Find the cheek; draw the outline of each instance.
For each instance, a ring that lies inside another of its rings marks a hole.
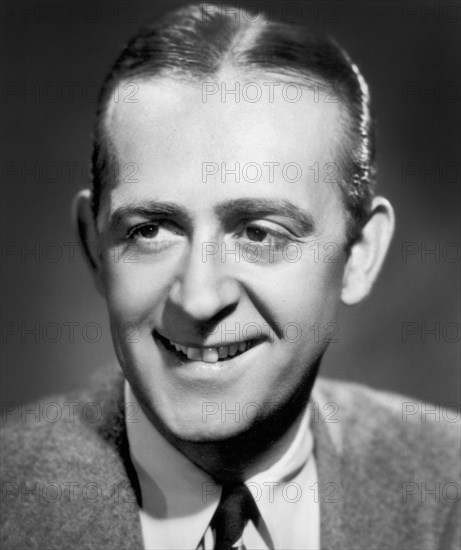
[[[261,278],[260,287],[260,293],[267,297],[266,303],[271,303],[271,309],[273,317],[279,324],[295,323],[302,328],[303,336],[306,336],[305,332],[313,322],[324,323],[335,320],[340,301],[344,264],[338,254],[337,261],[323,261],[321,257],[315,258],[312,250],[304,250],[298,262],[285,266],[282,273],[274,273],[274,278],[270,276]]]
[[[300,263],[299,269],[294,270],[290,277],[285,279],[291,282],[281,294],[278,303],[274,302],[274,318],[279,326],[284,327],[283,334],[283,339],[280,343],[280,348],[281,357],[291,365],[288,369],[281,373],[277,382],[278,387],[281,392],[285,390],[289,393],[295,385],[299,384],[303,378],[310,375],[305,365],[312,365],[324,353],[330,342],[334,342],[339,336],[339,331],[336,320],[340,302],[342,275],[344,267],[339,261],[336,263],[306,262],[304,266]]]
[[[122,320],[127,319],[140,322],[147,317],[151,316],[167,295],[170,278],[165,269],[154,269],[150,266],[143,265],[138,262],[122,262],[114,262],[105,264],[104,275],[108,308],[113,318]]]

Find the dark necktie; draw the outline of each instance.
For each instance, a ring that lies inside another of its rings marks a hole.
[[[246,524],[249,520],[256,521],[259,515],[258,509],[252,496],[248,488],[242,483],[236,484],[227,484],[223,486],[221,498],[219,505],[211,521],[211,525],[215,530],[215,543],[214,550],[245,550],[245,546],[241,543],[238,547],[237,544],[241,539]]]

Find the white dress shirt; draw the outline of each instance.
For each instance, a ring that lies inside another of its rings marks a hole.
[[[145,416],[129,385],[125,382],[125,402],[136,415],[130,415],[126,422],[130,453],[139,480],[142,498],[140,516],[144,545],[147,550],[213,550],[214,534],[209,524],[219,503],[221,489],[206,472],[199,468],[167,441]],[[317,472],[313,452],[313,438],[310,426],[310,407],[307,406],[294,439],[282,457],[268,468],[245,481],[253,496],[261,516],[256,527],[250,520],[245,528],[242,539],[247,548],[253,550],[281,549],[320,550],[320,509],[318,498]]]

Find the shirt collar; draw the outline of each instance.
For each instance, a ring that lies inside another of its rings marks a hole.
[[[126,426],[131,458],[140,482],[144,513],[149,515],[151,520],[158,523],[155,530],[158,535],[158,547],[178,548],[182,546],[185,532],[191,547],[197,547],[207,529],[220,500],[221,489],[208,474],[197,466],[165,439],[146,417],[131,389],[129,383],[125,380],[125,403],[135,407],[136,418],[126,419]],[[261,487],[264,482],[286,482],[295,476],[304,466],[312,455],[313,439],[310,425],[310,407],[307,405],[294,439],[285,453],[272,466],[244,481],[255,496],[254,487]],[[261,498],[255,502],[270,533],[277,526],[277,516],[274,507],[267,499]]]

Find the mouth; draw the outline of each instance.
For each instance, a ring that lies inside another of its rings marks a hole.
[[[153,335],[156,341],[160,343],[165,349],[176,357],[181,362],[199,361],[207,363],[215,363],[224,362],[244,354],[245,352],[259,344],[262,340],[258,339],[245,340],[231,344],[214,346],[205,346],[195,347],[182,345],[170,340],[154,331]]]

